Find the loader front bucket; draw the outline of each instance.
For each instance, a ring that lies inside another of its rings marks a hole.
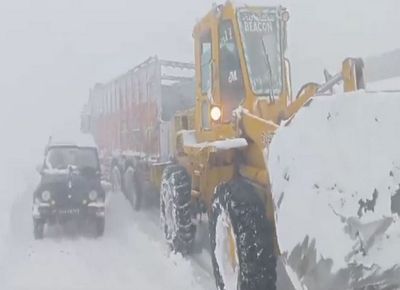
[[[368,93],[360,91],[334,96],[315,97],[311,105],[301,109],[288,125],[282,124],[273,138],[267,162],[270,170],[273,196],[276,210],[276,226],[278,242],[287,272],[297,287],[310,290],[333,289],[400,289],[400,113],[400,93]]]

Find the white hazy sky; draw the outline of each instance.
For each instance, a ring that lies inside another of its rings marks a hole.
[[[1,148],[6,149],[9,155],[16,156],[18,151],[19,163],[34,150],[41,148],[52,128],[67,124],[78,123],[79,112],[88,95],[89,88],[97,81],[104,81],[127,70],[151,55],[157,54],[164,58],[191,61],[193,53],[191,36],[194,23],[212,6],[210,0],[108,0],[0,0],[0,129],[2,140]],[[323,68],[337,69],[342,59],[348,56],[365,56],[379,53],[400,47],[400,38],[398,32],[400,25],[400,0],[334,0],[284,0],[280,2],[289,8],[291,15],[289,31],[289,55],[292,61],[293,77],[296,84],[314,80],[321,81]],[[266,0],[253,2],[268,4],[273,2]]]

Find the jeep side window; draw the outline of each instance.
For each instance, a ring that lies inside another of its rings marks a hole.
[[[229,122],[232,117],[232,111],[238,107],[244,96],[243,78],[238,51],[237,49],[233,26],[231,20],[221,20],[219,27],[219,43],[220,65],[220,89],[223,112],[222,120],[225,122]]]

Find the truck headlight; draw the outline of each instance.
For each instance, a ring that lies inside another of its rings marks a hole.
[[[43,191],[41,195],[41,199],[46,202],[47,202],[51,199],[51,195],[50,191],[49,191],[45,190],[47,191]]]
[[[221,118],[222,112],[221,114],[221,109],[217,106],[213,106],[210,111],[210,115],[212,120],[216,122],[217,121]]]
[[[89,193],[89,198],[91,201],[95,201],[98,197],[98,195],[97,191],[93,190]]]

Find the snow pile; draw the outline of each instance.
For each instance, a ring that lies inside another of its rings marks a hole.
[[[178,133],[178,134],[182,135],[182,137],[183,145],[186,146],[196,148],[200,148],[202,149],[208,147],[212,147],[216,150],[226,150],[238,148],[242,148],[247,147],[248,144],[246,139],[244,138],[234,138],[214,141],[212,142],[201,142],[199,143],[196,138],[195,131],[193,130],[183,130]]]
[[[221,208],[222,212],[218,219],[216,225],[216,245],[215,254],[217,262],[220,268],[219,270],[227,289],[238,289],[239,265],[232,266],[231,256],[231,251],[228,246],[232,242],[231,240],[234,235],[232,223],[227,212]],[[236,262],[238,258],[236,255]]]
[[[354,274],[353,279],[342,283],[360,283],[372,276],[377,277],[387,269],[398,270],[400,246],[400,157],[400,93],[370,93],[358,92],[329,97],[319,97],[314,99],[310,106],[303,108],[292,121],[282,126],[274,137],[269,150],[269,163],[273,194],[276,210],[278,240],[282,252],[287,255],[288,264],[309,289],[322,281],[308,280],[325,259],[329,265],[326,271],[332,274],[355,265],[362,265],[364,271]],[[318,284],[327,290],[329,284]],[[309,259],[306,266],[304,262],[308,255]]]

